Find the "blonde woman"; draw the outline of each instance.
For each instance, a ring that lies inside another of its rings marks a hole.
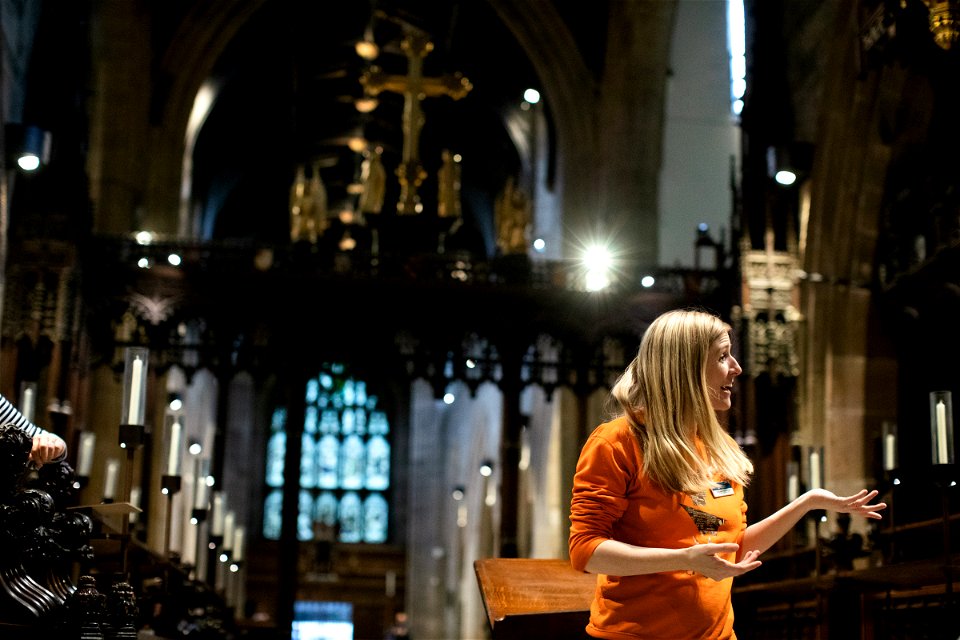
[[[759,556],[787,532],[810,510],[822,509],[879,519],[885,503],[870,504],[878,492],[864,490],[843,498],[823,489],[809,491],[765,519],[748,526],[743,492],[754,466],[718,420],[717,414],[730,409],[733,386],[742,369],[731,352],[730,327],[714,315],[698,310],[676,310],[660,315],[645,332],[638,353],[610,392],[620,415],[594,429],[581,452],[574,479],[569,544],[571,563],[576,569],[599,574],[587,632],[592,637],[618,639],[735,639],[731,593],[732,579],[760,566]]]

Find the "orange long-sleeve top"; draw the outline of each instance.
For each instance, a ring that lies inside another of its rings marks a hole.
[[[642,476],[642,453],[638,439],[624,417],[597,426],[581,451],[574,480],[571,503],[569,549],[572,566],[582,572],[598,545],[609,538],[640,547],[663,548],[685,548],[701,542],[741,542],[746,525],[746,510],[742,486],[735,484],[693,496],[676,492],[666,492]],[[624,576],[599,574],[586,632],[594,637],[621,640],[735,639],[731,598],[732,578],[718,581],[683,570],[640,575]]]

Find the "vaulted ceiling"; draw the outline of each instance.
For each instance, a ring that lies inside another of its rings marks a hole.
[[[211,238],[256,237],[280,242],[289,236],[289,221],[284,215],[296,164],[319,165],[332,213],[356,200],[345,189],[358,180],[362,154],[347,145],[352,138],[361,133],[371,146],[381,146],[388,176],[385,202],[391,207],[398,199],[399,183],[394,174],[402,154],[404,96],[387,91],[378,94],[379,106],[371,113],[359,113],[353,102],[364,94],[360,76],[374,64],[390,75],[403,76],[408,72],[408,60],[400,45],[405,33],[424,33],[434,45],[423,61],[423,74],[431,78],[461,73],[473,86],[466,98],[433,97],[423,100],[424,123],[417,150],[428,177],[418,190],[426,211],[432,211],[436,202],[436,178],[443,148],[462,155],[462,194],[465,222],[463,234],[472,249],[492,250],[492,203],[509,175],[517,176],[522,161],[515,130],[512,138],[507,121],[518,116],[525,88],[541,88],[536,74],[516,40],[486,0],[465,0],[440,4],[420,1],[372,0],[368,2],[266,2],[242,27],[215,65],[213,77],[220,85],[218,98],[199,135],[194,154],[194,197],[203,202],[203,234]],[[594,47],[589,53],[597,57],[605,30],[605,13],[580,10],[569,25]],[[374,61],[363,60],[353,46],[367,34],[381,47]]]

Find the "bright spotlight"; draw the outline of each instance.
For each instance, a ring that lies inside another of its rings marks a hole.
[[[589,291],[599,291],[609,286],[610,280],[606,272],[601,270],[590,270],[586,273],[585,280],[585,288]]]
[[[782,185],[787,186],[791,185],[795,183],[797,178],[795,173],[791,171],[785,170],[779,170],[775,175],[776,182]]]
[[[33,171],[39,168],[40,164],[40,159],[36,154],[30,153],[26,153],[18,158],[17,162],[21,169],[25,171]]]
[[[583,258],[583,262],[586,267],[591,270],[596,269],[609,269],[612,263],[612,258],[610,252],[606,247],[599,245],[592,245],[585,250]]]
[[[609,273],[613,263],[612,255],[607,247],[598,244],[587,247],[583,255],[582,261],[586,271],[585,276],[585,288],[589,291],[599,291],[609,286],[611,282],[610,273]]]
[[[533,88],[529,88],[524,91],[523,98],[527,103],[532,104],[537,104],[540,100],[540,92]]]

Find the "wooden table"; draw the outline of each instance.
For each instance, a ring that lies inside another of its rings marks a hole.
[[[584,630],[589,618],[589,610],[596,583],[596,575],[574,571],[568,560],[554,559],[495,558],[474,561],[474,567],[489,622],[493,640],[530,640],[534,638],[550,638],[554,640],[580,640],[588,638]]]

